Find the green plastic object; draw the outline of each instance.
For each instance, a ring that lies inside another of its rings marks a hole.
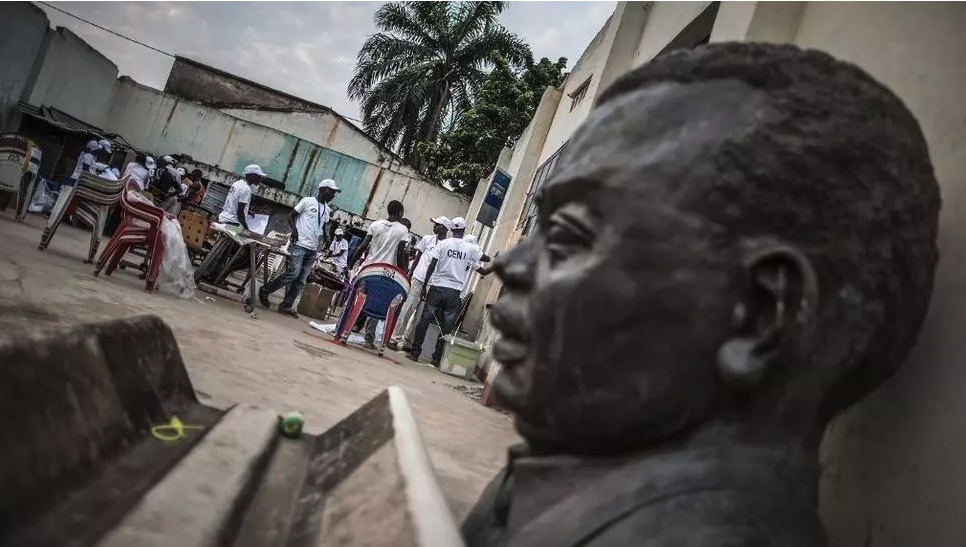
[[[290,438],[296,438],[301,435],[304,424],[304,419],[300,412],[290,412],[281,416],[279,422],[279,432],[284,436]]]
[[[475,368],[479,358],[483,351],[482,346],[474,342],[448,335],[443,338],[446,342],[441,363],[440,370],[445,373],[467,379],[471,377]]]

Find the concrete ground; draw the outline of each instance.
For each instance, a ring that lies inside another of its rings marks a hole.
[[[261,308],[257,320],[252,320],[239,304],[197,292],[195,300],[185,300],[159,293],[147,294],[135,273],[120,270],[110,277],[93,277],[93,265],[84,264],[90,233],[63,224],[47,250],[42,252],[36,249],[45,219],[30,214],[24,223],[15,222],[10,208],[0,213],[0,331],[38,329],[145,314],[159,315],[175,332],[183,359],[200,398],[207,405],[223,408],[239,402],[263,405],[280,413],[297,409],[305,415],[307,432],[316,434],[331,426],[391,384],[405,389],[442,486],[457,519],[463,518],[484,486],[503,464],[507,446],[518,440],[508,416],[484,407],[453,387],[470,384],[393,355],[388,360],[360,348],[343,347],[330,343],[331,338],[308,328],[308,318],[295,320]]]

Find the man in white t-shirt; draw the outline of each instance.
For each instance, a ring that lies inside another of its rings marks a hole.
[[[232,184],[218,219],[220,223],[231,225],[240,226],[244,229],[248,229],[246,220],[248,208],[252,193],[250,185],[257,185],[265,175],[260,166],[252,164],[244,168],[244,178],[240,179]]]
[[[277,311],[282,314],[297,318],[297,313],[291,308],[300,294],[315,263],[320,239],[325,239],[324,228],[329,218],[328,204],[340,190],[333,179],[325,179],[318,184],[317,196],[303,198],[295,207],[290,216],[289,221],[292,228],[292,243],[288,248],[289,256],[285,273],[261,287],[258,293],[260,303],[267,308],[270,307],[269,295],[282,287],[286,288],[284,297]]]
[[[478,269],[478,262],[489,262],[490,258],[475,244],[464,241],[465,220],[458,216],[450,222],[452,237],[439,243],[430,254],[431,261],[428,268],[426,282],[423,289],[425,296],[425,305],[416,328],[413,343],[407,357],[417,363],[429,324],[433,320],[440,328],[440,336],[431,360],[434,366],[439,366],[444,346],[443,336],[450,333],[461,304],[461,292],[471,272]]]
[[[144,154],[136,153],[134,161],[127,164],[121,178],[136,183],[142,192],[147,186],[149,175],[149,170],[147,164],[148,159]]]
[[[348,242],[344,237],[344,232],[342,228],[337,228],[334,232],[334,238],[327,251],[324,256],[330,265],[333,272],[340,275],[345,271],[348,258]]]
[[[397,321],[395,333],[392,339],[387,345],[391,350],[398,350],[399,341],[403,341],[403,351],[409,351],[417,322],[412,319],[420,317],[422,307],[420,299],[429,265],[431,261],[430,254],[438,243],[446,239],[450,220],[443,216],[432,219],[433,227],[433,234],[425,235],[415,246],[416,254],[410,274],[411,284],[409,295],[402,308]]]
[[[361,263],[362,267],[375,263],[387,263],[397,266],[406,271],[408,264],[406,256],[406,245],[409,235],[408,229],[401,222],[404,212],[404,208],[401,202],[394,200],[389,202],[387,208],[388,218],[374,221],[369,227],[366,235],[361,244],[357,247],[348,263],[350,270],[365,252],[367,258]]]
[[[366,235],[361,244],[357,247],[349,261],[347,267],[351,270],[355,264],[363,254],[367,252],[365,260],[361,263],[362,267],[376,263],[385,263],[394,265],[406,272],[408,264],[407,249],[409,237],[409,231],[402,223],[404,211],[403,203],[393,199],[387,206],[388,219],[374,221],[369,227]],[[368,318],[365,322],[365,347],[373,349],[376,329],[378,321]]]
[[[95,153],[102,149],[99,142],[95,140],[91,140],[87,144],[84,151],[79,156],[75,168],[70,177],[70,185],[74,185],[80,177],[83,172],[94,172],[95,157]]]

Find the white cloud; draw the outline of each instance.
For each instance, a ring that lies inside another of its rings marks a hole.
[[[376,30],[371,18],[381,4],[373,2],[196,2],[63,2],[55,4],[60,8],[172,54],[183,55],[281,90],[331,107],[349,117],[358,118],[358,106],[346,98],[345,89],[353,70],[357,53],[365,39]],[[571,67],[613,10],[616,2],[513,2],[501,18],[502,23],[530,43],[536,57],[567,57]],[[121,73],[147,85],[162,89],[173,61],[169,57],[134,44],[41,5],[54,26],[65,26],[79,35],[117,64]]]

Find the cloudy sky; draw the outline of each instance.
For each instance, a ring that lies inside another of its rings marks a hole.
[[[346,116],[358,118],[358,107],[347,99],[345,91],[357,53],[367,36],[376,31],[372,20],[380,2],[57,2],[57,7],[169,53],[189,57],[275,88],[331,107]],[[502,24],[525,39],[531,46],[535,57],[567,57],[570,68],[613,10],[616,2],[530,2],[514,1],[501,17]],[[112,35],[43,5],[38,6],[46,11],[53,26],[65,26],[82,37],[118,65],[120,73],[152,87],[163,88],[173,59]]]

